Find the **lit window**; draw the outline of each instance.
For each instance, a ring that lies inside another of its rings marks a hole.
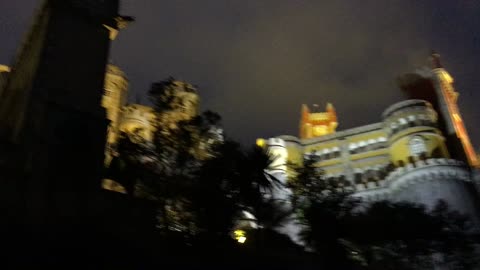
[[[427,151],[424,140],[422,137],[418,136],[415,136],[411,138],[409,142],[410,150],[412,156],[419,156]]]

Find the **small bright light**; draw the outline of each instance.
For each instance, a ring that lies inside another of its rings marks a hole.
[[[246,235],[245,237],[246,232],[242,230],[235,230],[234,233],[234,237],[236,241],[237,239],[237,242],[243,244],[247,240]]]
[[[256,144],[257,146],[262,148],[266,146],[266,143],[264,139],[260,138],[256,140]]]
[[[238,238],[237,237],[237,241],[242,244],[245,243],[246,239],[247,238],[243,236]]]

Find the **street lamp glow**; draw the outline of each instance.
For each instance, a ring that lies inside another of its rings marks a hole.
[[[234,233],[234,237],[237,241],[239,243],[243,244],[247,240],[246,236],[246,232],[242,230],[235,230]]]

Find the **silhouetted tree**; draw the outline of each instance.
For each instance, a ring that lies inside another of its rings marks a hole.
[[[235,222],[243,211],[247,211],[258,217],[255,221],[271,228],[276,213],[269,203],[263,199],[265,193],[269,191],[277,180],[265,170],[271,163],[270,157],[261,149],[257,147],[245,152],[239,144],[224,138],[219,129],[220,115],[209,111],[197,116],[191,116],[183,114],[182,108],[172,107],[170,103],[185,104],[174,88],[179,86],[172,78],[153,85],[150,94],[155,105],[159,120],[153,142],[149,143],[139,138],[123,137],[118,144],[119,157],[112,162],[113,167],[122,168],[116,176],[131,194],[151,200],[158,205],[158,228],[165,233],[175,231],[186,236],[208,235],[210,239],[217,237],[229,238]],[[180,110],[176,115],[176,110]]]
[[[309,156],[303,160],[303,164],[290,163],[289,166],[292,170],[291,180],[287,182],[287,187],[293,191],[292,202],[295,208],[300,211],[305,208],[306,205],[310,205],[312,202],[317,201],[325,197],[326,192],[330,193],[337,190],[331,188],[324,177],[324,172],[316,166],[318,159],[314,156]]]

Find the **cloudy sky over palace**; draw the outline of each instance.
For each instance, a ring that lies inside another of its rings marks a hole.
[[[197,85],[202,99],[202,108],[217,111],[222,115],[227,134],[245,143],[254,142],[255,137],[269,137],[284,134],[297,135],[301,103],[318,103],[322,107],[328,102],[332,102],[337,110],[340,130],[379,121],[382,111],[403,97],[395,84],[396,76],[426,65],[429,52],[435,48],[442,56],[444,65],[456,80],[456,87],[460,93],[459,104],[474,144],[480,149],[480,31],[480,2],[473,0],[441,1],[436,0],[422,1],[378,1],[254,0],[241,1],[237,0],[123,0],[122,13],[136,17],[136,22],[122,32],[113,44],[111,62],[119,66],[126,72],[131,84],[130,101],[134,101],[139,95],[147,102],[146,93],[151,82],[173,76]],[[9,64],[31,20],[33,10],[41,0],[0,1],[0,63]]]

